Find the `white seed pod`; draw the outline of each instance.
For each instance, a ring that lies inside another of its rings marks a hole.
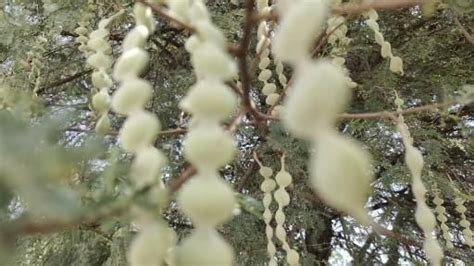
[[[217,121],[224,119],[231,115],[235,110],[237,106],[237,99],[235,93],[226,85],[220,81],[212,79],[202,79],[192,86],[187,94],[180,103],[180,107],[185,111],[192,114],[197,119],[207,119]]]
[[[139,3],[135,3],[134,8],[134,12],[135,18],[137,25],[143,25],[147,27],[149,31],[149,32],[153,32],[155,28],[155,22],[153,18],[153,14],[151,8]]]
[[[186,40],[185,44],[185,48],[189,53],[193,53],[202,42],[196,35],[192,35]]]
[[[381,47],[385,41],[383,36],[379,31],[375,31],[377,32],[374,32],[375,36],[375,40],[377,43],[377,45],[378,43]]]
[[[424,249],[428,258],[432,265],[441,265],[441,262],[443,257],[443,253],[442,249],[436,239],[430,236],[428,236],[424,243]]]
[[[80,51],[84,53],[90,50],[89,49],[87,46],[88,45],[81,45],[78,47],[79,51]]]
[[[209,21],[207,20],[201,20],[196,23],[195,26],[197,30],[198,34],[201,39],[202,40],[211,42],[216,45],[220,47],[221,49],[225,49],[226,47],[226,41],[225,37],[221,31]]]
[[[163,262],[168,251],[172,244],[171,240],[172,230],[163,224],[158,222],[154,222],[146,225],[133,240],[130,247],[128,255],[128,259],[131,266],[158,265]]]
[[[266,37],[263,37],[262,39],[261,37],[256,46],[256,53],[259,54],[265,49],[267,49],[268,46],[270,42]]]
[[[276,186],[276,184],[274,180],[271,179],[267,179],[263,181],[260,187],[260,189],[264,192],[270,192],[274,190]],[[270,199],[271,201],[271,198]]]
[[[167,160],[163,153],[154,147],[152,146],[148,146],[138,151],[131,167],[131,176],[137,186],[138,187],[151,184],[155,182],[161,170],[167,162]]]
[[[217,169],[223,166],[232,160],[236,152],[236,145],[232,136],[217,125],[215,124],[200,124],[188,133],[184,141],[184,150],[185,158],[200,170],[207,171],[210,169]]]
[[[122,54],[118,59],[114,67],[113,74],[114,78],[119,81],[123,81],[128,78],[137,77],[144,71],[148,63],[149,57],[147,52],[139,48],[133,48]]]
[[[95,71],[92,74],[92,83],[94,86],[94,87],[102,89],[103,88],[108,88],[112,87],[113,83],[112,79],[110,78],[106,72],[102,69],[101,70]]]
[[[403,70],[403,62],[401,58],[397,56],[395,56],[390,59],[390,70],[395,73],[399,73],[399,74],[403,75],[404,71]]]
[[[149,35],[149,31],[147,27],[143,25],[138,25],[130,31],[126,36],[124,39],[123,44],[122,42],[123,51],[126,52],[134,48],[143,48]]]
[[[272,176],[273,172],[273,170],[269,167],[264,167],[266,166],[262,167],[259,170],[260,175],[261,175],[266,178],[270,178]]]
[[[109,32],[108,30],[103,28],[99,28],[99,29],[92,31],[89,36],[89,39],[104,39],[108,37],[109,36]]]
[[[105,114],[97,121],[95,128],[95,132],[99,134],[104,135],[108,133],[110,129],[111,125],[109,117]]]
[[[276,31],[273,43],[273,50],[276,57],[281,61],[295,64],[307,57],[314,39],[317,36],[322,32],[325,21],[329,12],[329,8],[324,1],[305,0],[301,0],[289,6],[289,8],[280,13],[282,16],[280,26]]]
[[[197,228],[191,235],[191,236],[183,241],[181,245],[176,248],[176,265],[179,266],[204,265],[229,266],[234,265],[234,253],[231,246],[215,231],[211,230]]]
[[[374,31],[377,32],[379,31],[379,27],[378,23],[374,20],[368,19],[370,20],[366,20],[366,23],[369,27],[370,28]]]
[[[428,234],[433,230],[436,224],[436,220],[435,217],[428,206],[423,202],[418,202],[417,204],[417,208],[415,214],[415,218],[417,223],[420,227],[425,233],[428,232]]]
[[[262,58],[259,63],[259,67],[260,69],[264,69],[268,67],[269,66],[271,62],[270,58],[266,57],[264,58]]]
[[[284,224],[285,220],[286,220],[286,216],[285,215],[281,209],[278,209],[276,212],[275,217],[275,221],[276,219],[277,224]]]
[[[237,68],[235,63],[231,57],[216,45],[208,42],[205,42],[195,48],[194,52],[192,55],[192,63],[195,70],[198,75],[224,80],[231,80],[237,73]]]
[[[211,19],[208,11],[206,7],[204,2],[200,1],[194,1],[190,7],[188,13],[188,17],[190,21],[197,22],[201,20],[205,20],[210,21]]]
[[[103,52],[97,52],[88,57],[87,62],[90,65],[96,69],[107,69],[111,67],[112,65],[112,61],[110,57],[110,56],[105,55]]]
[[[208,176],[195,176],[183,186],[177,198],[177,201],[180,207],[187,216],[190,217],[193,222],[197,227],[202,226],[217,226],[227,221],[233,217],[233,210],[236,203],[233,191],[228,184],[215,174],[211,174]]]
[[[110,50],[110,45],[107,40],[103,39],[91,39],[87,42],[87,46],[91,49],[95,51],[99,51],[103,52],[108,50],[109,48]]]
[[[271,113],[272,116],[278,117],[282,117],[284,115],[285,109],[282,105],[278,105],[276,106],[275,106]]]
[[[290,201],[290,199],[289,194],[284,190],[285,189],[280,187],[279,189],[275,191],[274,196],[275,200],[279,203],[280,206],[285,206],[289,205]]]
[[[286,187],[290,185],[292,181],[292,176],[287,171],[283,170],[279,171],[281,172],[278,172],[275,178],[276,179],[278,184],[283,187]]]
[[[110,102],[110,96],[108,95],[106,90],[101,90],[100,92],[95,94],[92,99],[92,107],[99,113],[103,113],[103,112],[108,110]]]
[[[271,70],[265,69],[261,71],[258,77],[259,80],[265,82],[269,79],[271,78],[272,74]]]
[[[296,73],[293,89],[288,94],[284,105],[286,110],[283,119],[284,124],[292,134],[298,137],[309,139],[313,137],[318,128],[325,128],[330,127],[334,124],[338,114],[344,110],[350,98],[351,93],[345,81],[345,75],[341,69],[328,61],[317,61],[316,63],[308,62],[300,67],[300,71]]]
[[[311,183],[318,194],[325,203],[334,208],[354,216],[360,222],[364,223],[367,215],[364,206],[369,195],[370,185],[373,179],[370,169],[370,154],[362,148],[359,143],[336,132],[326,132],[319,137],[317,149],[312,161],[310,170],[311,174]]]
[[[392,56],[391,48],[391,44],[389,42],[385,41],[386,42],[383,42],[381,49],[381,54],[383,58],[390,57]]]
[[[266,83],[262,89],[262,93],[267,96],[271,95],[272,94],[276,91],[276,85],[272,83]]]
[[[417,198],[424,198],[427,191],[422,181],[421,182],[421,178],[416,178],[413,180],[412,187],[412,191],[416,199]]]
[[[183,19],[187,19],[188,17],[188,13],[191,5],[189,0],[178,0],[180,1],[172,0],[168,0],[167,3],[167,5],[169,9],[174,15]]]
[[[407,146],[406,149],[405,156],[405,160],[408,167],[412,175],[416,177],[420,177],[423,167],[424,162],[423,161],[423,157],[420,151],[414,147],[412,146]]]
[[[85,35],[88,31],[89,30],[85,27],[81,26],[77,28],[73,31],[77,34],[80,35]]]
[[[136,152],[145,147],[153,143],[154,140],[161,127],[159,122],[155,115],[151,113],[144,111],[139,111],[131,114],[125,122],[122,127],[119,134],[119,139],[121,143],[123,148],[127,151],[132,152]]]
[[[278,93],[273,93],[269,95],[266,99],[266,104],[271,106],[275,105],[278,100],[280,96]]]
[[[299,254],[294,250],[290,250],[287,255],[287,259],[288,263],[292,266],[295,265],[299,265]]]
[[[129,78],[131,79],[126,79],[115,93],[111,105],[112,109],[116,112],[123,115],[128,114],[132,112],[143,108],[148,100],[150,100],[153,92],[151,84],[147,81],[142,79],[134,78]]]

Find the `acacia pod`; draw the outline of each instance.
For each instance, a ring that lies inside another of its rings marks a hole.
[[[207,230],[207,228],[196,228],[189,238],[183,240],[182,244],[176,249],[176,265],[179,266],[205,265],[228,266],[234,265],[235,256],[231,246],[216,232],[212,230]]]
[[[427,256],[432,265],[441,265],[441,262],[443,257],[443,253],[442,249],[436,239],[430,236],[425,240],[425,241],[423,246]]]
[[[190,7],[188,14],[189,20],[196,22],[203,20],[210,21],[210,16],[208,11],[204,3],[200,1],[194,1],[192,5]]]
[[[89,39],[85,36],[80,36],[75,39],[77,43],[86,43],[88,40]]]
[[[112,65],[112,61],[110,57],[106,55],[102,52],[97,52],[88,57],[87,62],[90,65],[96,69],[107,69],[111,67]]]
[[[268,67],[271,62],[270,58],[266,57],[264,58],[262,58],[259,63],[259,67],[260,69],[264,69]]]
[[[178,1],[174,0],[168,0],[167,3],[167,5],[170,11],[175,15],[183,19],[187,19],[188,18],[188,14],[190,7],[190,1],[188,0],[182,0]]]
[[[140,3],[136,3],[134,6],[134,12],[135,18],[137,25],[142,25],[147,27],[149,31],[149,32],[153,32],[155,28],[155,22],[153,18],[153,14],[151,8],[148,7]]]
[[[229,55],[223,51],[216,45],[208,42],[204,42],[195,49],[192,55],[192,63],[195,70],[198,75],[202,75],[207,77],[224,80],[231,80],[237,73],[237,68],[235,63]]]
[[[128,118],[123,125],[120,131],[119,135],[119,139],[121,143],[123,148],[127,151],[132,152],[136,152],[145,147],[151,144],[154,140],[161,127],[159,122],[155,115],[151,113],[144,111],[138,111],[130,114]]]
[[[89,36],[90,39],[104,39],[108,37],[109,35],[109,31],[107,29],[103,28],[99,28],[91,32]]]
[[[185,48],[189,53],[193,53],[202,42],[196,35],[192,35],[186,40],[185,44]]]
[[[226,49],[226,40],[222,32],[208,20],[201,20],[196,23],[195,26],[201,39],[202,40],[210,42],[218,46],[222,49]]]
[[[273,174],[273,170],[269,167],[264,167],[266,166],[262,167],[259,170],[260,175],[261,175],[266,178],[272,177],[270,176]]]
[[[236,152],[236,145],[231,135],[215,124],[201,124],[189,132],[184,141],[184,152],[186,159],[199,169],[206,171],[210,169],[217,169],[223,166],[232,160]]]
[[[361,222],[366,222],[359,220],[365,218],[366,211],[364,210],[364,206],[368,198],[370,189],[370,184],[373,179],[370,166],[370,156],[368,152],[363,149],[359,143],[334,131],[330,131],[322,133],[317,140],[317,150],[313,157],[310,169],[311,177],[311,183],[321,199],[328,205],[334,208],[352,215]]]
[[[131,79],[126,79],[115,93],[111,104],[112,109],[116,112],[124,115],[143,108],[148,100],[151,98],[153,92],[151,84],[148,81],[137,78],[129,78]]]
[[[87,46],[91,49],[95,51],[99,51],[103,52],[109,49],[110,47],[110,45],[107,40],[103,39],[91,39],[87,42]]]
[[[95,71],[92,74],[92,82],[95,88],[108,88],[112,87],[113,83],[112,79],[110,78],[106,72],[102,69],[101,70]]]
[[[148,146],[138,151],[131,167],[131,176],[137,186],[140,187],[145,185],[149,185],[156,181],[161,170],[166,164],[167,160],[163,153],[159,151],[159,150],[152,146]]]
[[[128,255],[128,259],[131,266],[155,265],[160,264],[163,262],[168,251],[172,244],[172,230],[162,223],[154,222],[153,223],[147,224],[138,234],[133,240],[130,247]]]
[[[265,82],[269,79],[271,78],[272,74],[271,70],[265,69],[261,71],[258,77],[259,80]]]
[[[110,96],[108,95],[106,90],[101,90],[101,91],[93,96],[92,101],[92,105],[95,110],[99,113],[103,113],[103,112],[108,110],[110,102]]]
[[[126,52],[134,48],[143,48],[149,35],[149,31],[147,27],[143,25],[138,25],[130,31],[124,39],[123,44],[122,42],[123,51]]]
[[[278,184],[283,187],[286,187],[290,185],[292,181],[292,178],[290,174],[286,171],[282,170],[283,171],[278,172],[275,178],[276,179]]]
[[[201,226],[212,227],[219,225],[227,221],[233,217],[233,210],[236,203],[233,192],[229,185],[215,174],[209,174],[209,176],[197,176],[193,178],[184,185],[183,186],[177,198],[177,201],[180,207],[187,216],[190,217],[193,222],[197,227]]]
[[[266,99],[266,104],[271,106],[275,105],[278,100],[280,97],[281,96],[277,93],[273,93],[269,95]]]
[[[406,149],[405,156],[405,160],[408,167],[413,176],[418,177],[420,178],[423,167],[424,162],[423,157],[420,151],[414,147],[412,146],[407,146]]]
[[[105,114],[98,120],[96,125],[95,130],[98,134],[104,135],[108,133],[110,129],[111,125],[110,126],[110,121],[109,117]]]
[[[276,85],[272,83],[266,83],[262,89],[262,93],[267,96],[271,95],[272,94],[276,91]]]
[[[273,50],[275,55],[279,60],[290,63],[296,64],[308,56],[315,37],[319,35],[322,32],[324,24],[329,12],[329,8],[323,1],[301,0],[292,5],[279,14],[282,16],[280,24],[276,31],[273,43]]]
[[[139,48],[134,48],[129,50],[120,56],[116,63],[113,71],[113,75],[115,79],[119,81],[123,81],[128,78],[138,77],[145,69],[148,63],[149,57],[147,52]]]
[[[289,205],[290,201],[290,198],[288,193],[281,187],[279,189],[275,191],[274,196],[275,200],[279,203],[280,206],[285,206]]]
[[[397,56],[395,56],[391,58],[390,63],[390,70],[393,72],[398,73],[402,75],[403,75],[403,62],[401,58]]]
[[[202,79],[192,86],[187,94],[180,103],[180,107],[185,111],[192,114],[198,119],[207,119],[219,121],[231,115],[237,107],[237,99],[235,93],[226,85],[219,80],[209,79]]]
[[[417,223],[424,232],[431,232],[434,228],[436,224],[436,220],[435,217],[428,206],[423,202],[418,202],[417,204],[417,208],[415,214],[415,218]]]
[[[344,73],[340,68],[328,61],[321,60],[314,62],[307,62],[301,66],[295,75],[295,79],[293,84],[293,88],[287,95],[284,105],[286,110],[283,117],[284,124],[291,133],[298,137],[309,139],[313,137],[318,129],[331,127],[334,124],[338,114],[344,110],[351,96],[351,92],[348,87]]]
[[[89,30],[85,27],[81,26],[77,28],[73,31],[77,34],[80,35],[85,35],[88,31]]]
[[[383,58],[390,57],[392,56],[391,49],[391,44],[389,42],[385,41],[384,41],[381,48],[381,55]]]

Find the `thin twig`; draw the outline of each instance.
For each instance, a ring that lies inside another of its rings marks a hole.
[[[474,36],[471,35],[461,23],[458,18],[458,17],[455,16],[454,19],[454,21],[457,25],[462,33],[469,42],[474,45]]]
[[[195,31],[194,27],[187,23],[172,15],[168,10],[164,8],[159,5],[150,3],[145,0],[136,0],[137,3],[140,3],[151,8],[152,9],[154,13],[158,14],[160,16],[165,18],[172,23],[180,27],[185,29],[191,33],[194,33]]]

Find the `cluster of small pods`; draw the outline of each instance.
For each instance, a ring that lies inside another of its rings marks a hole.
[[[33,92],[37,93],[40,88],[42,78],[41,74],[44,67],[43,55],[46,51],[45,47],[48,42],[46,38],[42,36],[38,36],[34,45],[31,50],[27,52],[27,57],[26,62],[23,63],[25,67],[29,72],[28,78],[34,80],[35,80],[34,85]]]
[[[464,239],[464,243],[471,248],[474,246],[473,236],[473,232],[470,228],[471,223],[468,220],[466,214],[467,209],[464,205],[465,200],[461,197],[457,196],[454,201],[454,202],[456,206],[456,210],[460,215],[461,218],[459,223],[460,225],[463,229],[462,231]]]
[[[440,226],[444,240],[445,240],[446,246],[448,249],[452,249],[454,247],[452,243],[452,238],[449,232],[449,228],[446,223],[447,221],[446,210],[444,206],[443,205],[444,200],[441,197],[441,192],[439,188],[435,187],[432,191],[434,195],[433,202],[436,205],[435,210],[437,213],[437,219],[440,223]]]
[[[89,39],[87,35],[89,31],[90,22],[93,17],[93,15],[92,11],[96,9],[96,4],[95,6],[94,0],[88,0],[87,8],[86,9],[81,11],[81,18],[79,22],[79,26],[73,31],[78,35],[75,40],[79,45],[78,49],[87,56],[91,53],[91,51],[87,45],[87,43]]]

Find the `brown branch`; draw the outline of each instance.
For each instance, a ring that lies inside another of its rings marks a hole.
[[[461,23],[457,17],[455,15],[454,20],[454,21],[459,28],[462,33],[469,42],[474,45],[474,36],[471,35]]]
[[[380,0],[371,2],[371,1],[360,3],[343,3],[337,6],[332,8],[332,13],[338,15],[355,15],[363,13],[368,11],[372,9],[378,10],[397,9],[410,7],[423,4],[427,1],[425,0]],[[279,19],[277,14],[274,12],[266,13],[254,15],[251,20],[255,23],[262,20],[272,20],[276,21]]]
[[[70,82],[87,74],[89,74],[93,71],[92,69],[88,69],[80,72],[73,75],[57,81],[53,82],[52,83],[38,89],[37,92],[38,94],[47,89],[63,85]]]
[[[400,111],[391,111],[393,112],[385,111],[376,112],[358,113],[342,113],[337,117],[342,120],[361,119],[388,119],[396,121],[398,115],[407,115],[424,112],[435,112],[439,108],[448,107],[458,103],[457,101],[448,101],[446,102],[438,103],[411,108]],[[261,117],[266,120],[270,120],[279,121],[280,118],[260,113]]]
[[[255,161],[253,161],[249,167],[247,169],[243,176],[241,177],[236,189],[237,192],[243,191],[242,190],[249,179],[255,172],[258,168],[258,163]]]

